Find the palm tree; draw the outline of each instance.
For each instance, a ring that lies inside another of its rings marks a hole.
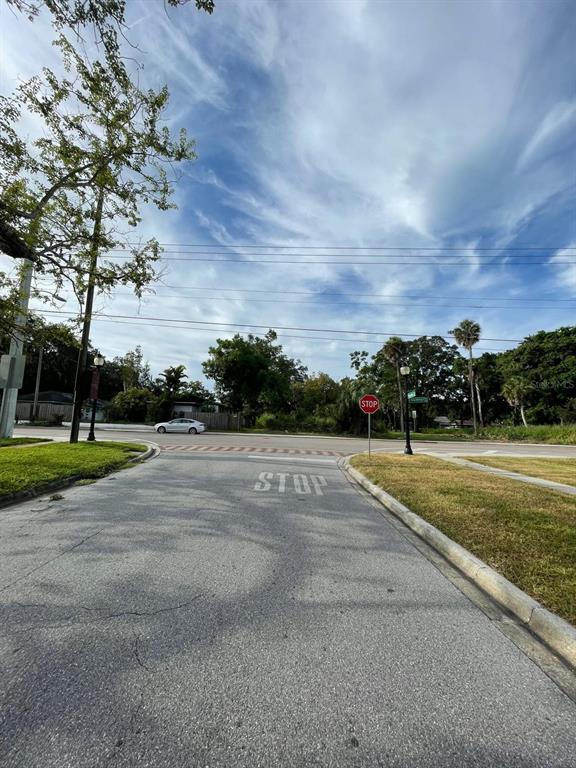
[[[400,338],[396,336],[391,336],[382,347],[382,352],[385,359],[396,368],[398,393],[398,401],[400,417],[400,431],[404,432],[403,400],[402,387],[400,369],[402,363],[402,359],[406,350],[404,341]]]
[[[479,324],[471,320],[465,319],[454,329],[448,332],[454,336],[458,345],[467,349],[469,353],[468,365],[471,403],[474,429],[474,434],[478,435],[478,427],[476,405],[476,400],[474,382],[474,372],[472,347],[479,341],[481,329]]]
[[[186,367],[182,365],[167,367],[159,377],[164,379],[164,385],[167,392],[170,396],[176,395],[182,388],[184,384],[184,379],[188,378],[185,373]]]
[[[509,379],[502,387],[502,394],[511,407],[520,410],[522,421],[524,426],[528,426],[524,411],[525,399],[530,390],[530,386],[526,380],[518,376],[516,376]]]

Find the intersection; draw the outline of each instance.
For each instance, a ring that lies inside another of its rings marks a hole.
[[[576,703],[498,627],[503,624],[481,609],[418,549],[406,531],[358,491],[338,468],[338,456],[213,452],[163,451],[156,459],[88,486],[67,490],[59,502],[36,501],[3,510],[0,579],[4,715],[0,761],[8,767],[130,765],[171,766],[462,766],[570,766],[576,747]]]

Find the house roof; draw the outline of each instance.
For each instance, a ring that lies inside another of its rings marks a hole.
[[[41,402],[61,403],[72,404],[74,399],[72,394],[53,391],[44,391],[39,393],[38,400]],[[23,395],[18,397],[18,400],[27,402],[34,400],[34,393]]]

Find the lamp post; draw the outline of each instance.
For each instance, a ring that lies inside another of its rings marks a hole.
[[[90,427],[87,441],[94,441],[96,440],[94,431],[97,405],[100,370],[104,364],[104,359],[99,352],[96,352],[93,362],[93,367],[91,387],[92,409]]]
[[[405,409],[405,418],[404,416],[406,441],[404,452],[404,454],[413,455],[413,451],[411,447],[410,438],[409,408],[408,391],[408,382],[407,378],[410,373],[410,369],[407,365],[400,368],[400,372],[404,379]]]

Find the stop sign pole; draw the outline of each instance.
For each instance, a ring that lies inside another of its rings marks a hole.
[[[359,400],[359,405],[362,412],[368,415],[368,454],[371,455],[371,415],[379,410],[380,406],[379,398],[371,394],[365,394]]]

